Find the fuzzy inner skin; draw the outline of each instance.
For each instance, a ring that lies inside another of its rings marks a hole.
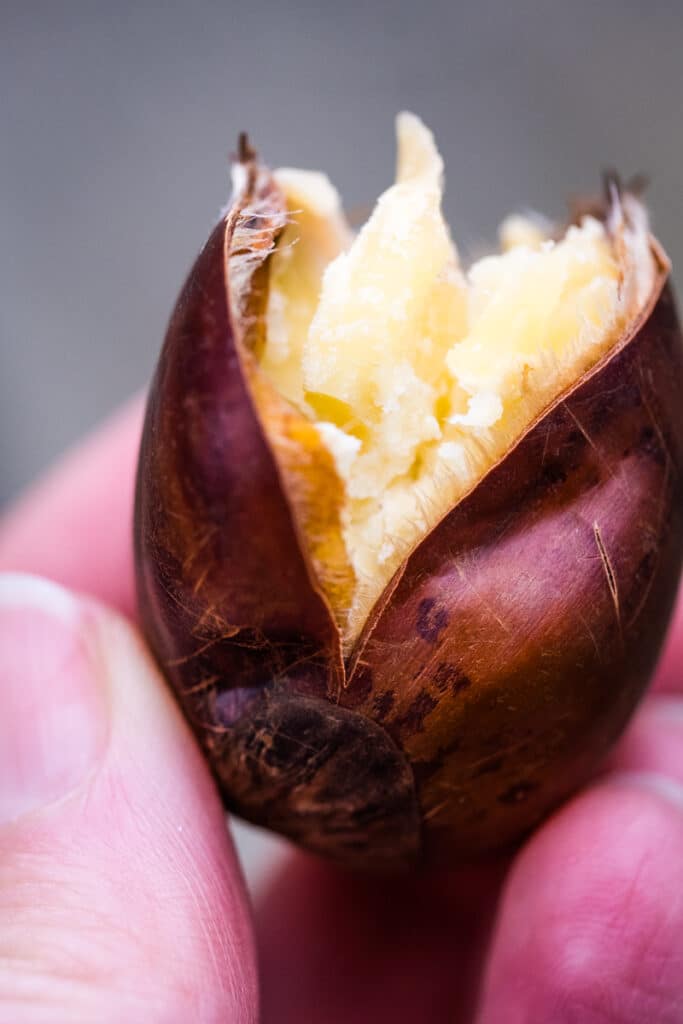
[[[619,246],[602,222],[588,215],[556,240],[539,217],[512,216],[501,227],[501,252],[481,259],[464,272],[442,212],[443,163],[430,131],[415,115],[404,113],[397,118],[398,155],[396,181],[380,198],[367,222],[354,238],[344,217],[337,192],[324,174],[283,168],[274,175],[287,200],[289,220],[271,260],[265,343],[260,365],[280,393],[315,423],[345,485],[344,540],[356,581],[351,609],[332,608],[344,629],[347,646],[357,637],[374,603],[410,551],[503,455],[550,403],[570,387],[613,346],[646,296],[648,274],[641,271],[649,255],[645,217]],[[626,260],[625,251],[637,250],[637,260]]]

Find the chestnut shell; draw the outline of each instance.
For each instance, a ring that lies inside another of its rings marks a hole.
[[[652,241],[658,275],[648,306],[608,356],[551,406],[472,491],[420,542],[387,588],[348,657],[302,538],[295,503],[254,399],[259,372],[254,353],[267,287],[268,257],[282,224],[283,201],[270,175],[248,155],[249,184],[212,232],[177,301],[150,393],[138,469],[135,534],[139,602],[145,635],[208,757],[228,809],[352,867],[386,869],[428,860],[468,860],[513,843],[591,776],[629,718],[651,675],[672,609],[683,555],[683,347],[663,253]],[[238,306],[230,278],[249,261],[248,306]]]

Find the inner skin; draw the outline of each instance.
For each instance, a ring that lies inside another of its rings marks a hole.
[[[430,130],[413,114],[404,113],[397,118],[398,154],[396,183],[381,195],[369,220],[354,238],[344,217],[337,192],[324,174],[283,168],[274,175],[287,200],[289,220],[271,260],[262,368],[281,393],[315,423],[345,485],[344,540],[357,581],[351,609],[334,609],[346,623],[347,643],[359,633],[371,608],[399,566],[419,541],[497,462],[544,409],[604,355],[620,335],[631,310],[623,286],[624,269],[602,222],[588,216],[553,241],[539,218],[509,217],[500,228],[501,251],[463,269],[442,212],[443,164]]]

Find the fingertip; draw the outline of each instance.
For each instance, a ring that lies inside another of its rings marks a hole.
[[[0,574],[0,787],[0,827],[65,796],[80,785],[103,759],[109,734],[109,700],[104,686],[100,685],[97,654],[83,627],[83,613],[78,601],[60,587],[45,580],[19,574]]]
[[[577,1021],[587,1024],[612,1019],[625,1023],[670,1019],[678,1003],[683,954],[679,939],[683,925],[683,863],[679,855],[683,841],[683,789],[675,780],[649,772],[614,775],[565,806],[530,842],[514,864],[503,895],[483,989],[479,1024],[506,1020],[506,1024]]]
[[[21,985],[23,964],[42,980],[43,998],[57,999],[58,981],[69,980],[71,993],[55,1019],[68,1019],[73,998],[84,1002],[92,1020],[146,1019],[254,1022],[258,1013],[255,954],[246,894],[218,795],[196,744],[137,632],[128,622],[92,600],[81,600],[51,582],[12,575],[0,578],[0,642],[6,626],[11,632],[0,656],[0,684],[17,692],[17,699],[6,703],[0,738],[7,740],[0,758],[18,766],[17,785],[0,804],[13,812],[0,827],[0,1018]],[[38,622],[38,660],[27,658],[24,640]]]

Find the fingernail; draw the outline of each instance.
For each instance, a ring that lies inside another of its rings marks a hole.
[[[85,616],[78,601],[60,586],[33,576],[0,573],[0,824],[4,824],[66,796],[85,780],[102,755],[107,738],[109,717],[107,693],[98,666],[97,649],[88,632]]]

